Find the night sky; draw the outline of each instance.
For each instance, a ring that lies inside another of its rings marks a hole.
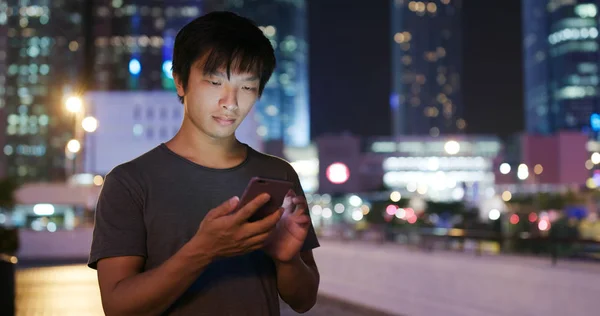
[[[346,131],[363,136],[384,136],[391,134],[391,122],[389,108],[389,94],[391,87],[391,45],[389,1],[385,0],[370,1],[354,0],[320,0],[309,2],[310,85],[311,121],[311,133],[313,137],[328,133],[338,133]],[[514,0],[463,0],[463,96],[465,104],[465,117],[468,123],[467,132],[471,134],[493,134],[505,136],[522,131],[523,123],[522,59],[520,1]]]

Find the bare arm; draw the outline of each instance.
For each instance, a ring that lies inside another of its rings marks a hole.
[[[250,202],[234,214],[230,214],[236,207],[240,199],[233,198],[208,213],[201,223],[196,235],[175,254],[161,265],[153,269],[143,272],[144,259],[140,257],[130,256],[106,258],[98,261],[97,268],[103,307],[106,315],[159,315],[169,308],[189,287],[215,258],[236,256],[262,248],[271,231],[279,220],[282,212],[278,211],[259,221],[248,223],[247,221],[257,209],[266,203],[270,197],[264,193]]]
[[[275,261],[277,273],[277,285],[281,298],[293,309],[299,313],[304,313],[311,309],[316,303],[318,289],[320,280],[320,276],[317,267],[312,251],[302,252],[289,262],[281,262]]]
[[[98,262],[98,276],[104,310],[106,315],[159,315],[179,298],[213,260],[207,252],[202,252],[190,242],[183,247],[172,257],[156,268],[142,273],[144,261],[142,257],[129,256],[125,257],[116,257],[103,259]]]

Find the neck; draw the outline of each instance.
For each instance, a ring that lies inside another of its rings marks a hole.
[[[245,146],[236,139],[235,134],[227,138],[215,138],[208,136],[187,119],[184,119],[181,127],[177,134],[170,140],[166,144],[172,151],[194,162],[208,167],[223,168],[227,168],[237,164],[246,157]]]

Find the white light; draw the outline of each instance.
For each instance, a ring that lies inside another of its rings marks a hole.
[[[352,219],[356,221],[358,221],[362,220],[364,215],[363,214],[362,210],[358,209],[356,210],[354,210],[352,214]]]
[[[490,220],[498,220],[500,217],[500,211],[497,209],[493,209],[489,212],[488,216]]]
[[[528,168],[527,165],[523,164],[518,165],[517,176],[520,180],[524,180],[528,178],[529,174]]]
[[[276,116],[279,112],[278,108],[274,105],[270,105],[266,107],[265,111],[267,115],[272,116]]]
[[[343,204],[339,203],[337,203],[334,207],[334,211],[339,214],[343,213],[345,209],[345,206]]]
[[[545,219],[541,219],[538,223],[538,229],[542,231],[545,231],[549,229],[550,228],[550,224],[548,220],[544,218]]]
[[[436,171],[439,169],[440,165],[439,159],[436,157],[431,157],[433,158],[429,158],[427,162],[427,169],[431,171]]]
[[[399,219],[404,219],[406,215],[406,213],[405,209],[401,208],[400,208],[396,210],[395,216]]]
[[[143,134],[144,130],[144,129],[143,125],[139,124],[135,124],[133,127],[133,132],[134,136],[141,136]]]
[[[400,192],[396,191],[395,191],[390,194],[390,200],[393,202],[397,202],[401,200],[401,196]]]
[[[256,131],[257,135],[261,137],[265,137],[267,135],[268,131],[266,126],[261,125],[261,126],[258,127]]]
[[[507,163],[502,163],[499,168],[499,171],[503,174],[508,174],[511,170],[511,166]]]
[[[462,200],[465,194],[465,193],[464,189],[461,187],[457,187],[453,189],[452,194],[451,194],[453,199],[457,201]]]
[[[95,132],[98,127],[98,122],[96,118],[90,116],[85,118],[82,121],[82,127],[85,131],[90,133]]]
[[[54,214],[55,210],[54,206],[51,204],[35,204],[33,208],[34,213],[39,216],[49,216]]]
[[[596,152],[595,152],[591,155],[591,159],[592,163],[596,164],[600,164],[600,153]]]
[[[321,197],[321,203],[326,204],[332,203],[331,202],[331,195],[327,194],[323,194]]]
[[[444,148],[447,153],[451,155],[453,155],[457,154],[460,150],[460,145],[458,142],[454,141],[448,141],[447,143],[446,141]]]
[[[417,193],[422,194],[423,194],[423,195],[427,193],[428,189],[428,188],[427,184],[423,183],[419,184],[417,189]]]
[[[350,170],[345,164],[338,162],[330,165],[326,170],[326,176],[329,181],[334,184],[342,184],[346,182],[349,178],[350,176]]]
[[[57,227],[55,223],[53,222],[49,222],[46,227],[49,232],[55,232],[57,229]]]
[[[321,215],[322,213],[322,207],[319,205],[313,205],[313,207],[311,209],[312,214],[315,215]]]
[[[328,219],[326,218],[331,218],[332,214],[332,212],[330,208],[324,208],[322,211],[322,217]]]
[[[81,111],[82,109],[83,103],[81,98],[76,96],[72,96],[67,99],[65,104],[66,106],[67,111],[68,111],[72,113],[77,113]]]
[[[74,153],[72,154],[79,152],[81,148],[81,145],[79,141],[75,139],[71,139],[67,144],[67,149],[70,153]]]
[[[362,199],[356,195],[352,195],[349,199],[350,206],[351,205],[355,207],[359,207],[362,203]]]

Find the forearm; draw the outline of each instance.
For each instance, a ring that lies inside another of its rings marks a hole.
[[[188,243],[174,255],[158,267],[122,280],[117,284],[104,301],[106,315],[160,315],[184,293],[212,261],[210,255],[201,255],[195,254],[196,250]]]
[[[293,309],[297,312],[302,313],[311,309],[316,302],[319,283],[319,276],[317,271],[306,264],[298,254],[292,261],[285,263],[276,261],[277,279],[278,290],[282,299]]]

